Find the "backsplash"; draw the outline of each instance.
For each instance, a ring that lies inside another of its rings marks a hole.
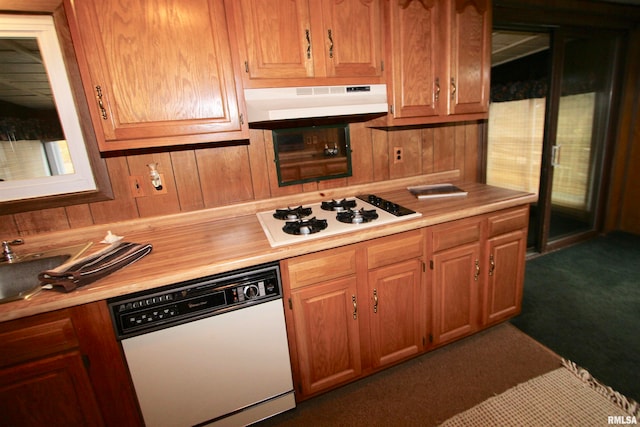
[[[128,220],[211,208],[330,188],[369,183],[458,169],[462,182],[476,182],[478,178],[478,163],[479,123],[469,123],[438,125],[415,129],[393,130],[388,131],[370,128],[361,123],[350,125],[353,176],[349,177],[282,187],[278,187],[271,131],[252,130],[250,138],[245,144],[174,151],[165,151],[106,158],[115,200],[0,216],[0,233],[5,239]],[[152,186],[147,165],[155,162],[163,180],[163,189],[159,192]],[[394,152],[399,149],[403,151],[402,161],[395,160]]]

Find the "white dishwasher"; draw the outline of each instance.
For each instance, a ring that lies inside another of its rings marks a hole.
[[[116,332],[121,342],[144,419],[147,427],[218,426],[236,426],[250,424],[295,407],[295,403],[284,317],[279,267],[276,262],[112,299],[108,301]]]

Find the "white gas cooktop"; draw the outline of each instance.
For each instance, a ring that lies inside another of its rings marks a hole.
[[[415,212],[373,195],[344,198],[326,202],[355,201],[356,206],[350,210],[357,211],[363,209],[367,211],[374,210],[379,217],[369,222],[347,223],[337,220],[337,211],[325,210],[321,208],[322,203],[302,205],[301,208],[311,208],[311,214],[301,219],[308,220],[314,218],[318,220],[326,220],[327,227],[320,231],[308,234],[289,234],[282,229],[288,221],[298,221],[294,219],[284,220],[273,217],[276,210],[265,211],[257,213],[257,217],[272,247],[276,247],[306,242],[316,239],[347,233],[355,232],[364,229],[420,217],[421,213]],[[280,208],[284,210],[299,208],[297,205]],[[372,202],[363,201],[360,197]]]

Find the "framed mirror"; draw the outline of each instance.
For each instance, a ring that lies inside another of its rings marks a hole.
[[[279,186],[283,186],[352,176],[350,137],[348,124],[343,124],[331,125],[278,129],[272,131]]]
[[[69,39],[64,14],[59,10],[51,15],[0,15],[0,207],[3,213],[10,213],[111,199],[112,195],[105,163],[100,157],[89,120],[85,119],[86,102],[81,91],[75,58]]]

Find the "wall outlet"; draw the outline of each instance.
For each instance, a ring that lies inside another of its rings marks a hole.
[[[134,198],[140,197],[144,197],[145,195],[143,184],[143,177],[140,175],[129,175],[129,181],[131,193]]]
[[[394,147],[393,150],[393,163],[395,164],[403,162],[404,157],[403,148],[404,147]]]

